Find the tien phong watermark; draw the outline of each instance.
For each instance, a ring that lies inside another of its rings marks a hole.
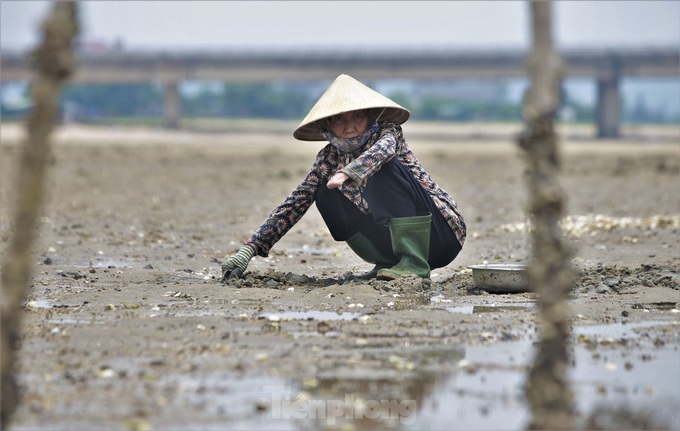
[[[343,398],[331,399],[316,399],[306,392],[300,392],[294,395],[290,386],[264,386],[263,392],[271,396],[271,411],[272,419],[295,420],[322,420],[331,425],[351,420],[373,420],[381,422],[387,421],[391,422],[398,421],[403,425],[411,425],[416,421],[417,400],[378,400],[364,399],[351,393],[345,394]]]

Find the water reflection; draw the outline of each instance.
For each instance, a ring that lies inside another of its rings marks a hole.
[[[296,381],[289,393],[282,392],[272,398],[280,404],[274,406],[273,413],[278,407],[282,417],[292,419],[299,429],[329,430],[338,429],[372,430],[377,429],[397,429],[416,424],[420,414],[421,401],[433,397],[439,385],[454,370],[451,366],[464,358],[465,352],[461,346],[443,346],[439,348],[428,347],[403,349],[385,348],[372,348],[362,349],[358,356],[344,364],[340,362],[333,369],[321,371],[314,377],[309,377]],[[382,364],[381,366],[367,368],[351,364]]]
[[[415,430],[426,429],[494,430],[520,429],[526,426],[530,417],[524,398],[523,386],[527,370],[535,352],[533,340],[524,340],[460,346],[392,348],[368,347],[355,352],[350,360],[342,356],[330,367],[298,380],[270,395],[273,403],[272,412],[302,430],[354,429],[358,430],[387,429]],[[577,412],[583,417],[590,415],[598,406],[634,406],[652,412],[663,423],[671,425],[671,429],[678,429],[680,414],[671,406],[680,404],[680,346],[654,343],[653,331],[678,330],[674,322],[646,322],[638,324],[615,324],[575,328],[571,355],[573,359],[569,372],[575,394]]]

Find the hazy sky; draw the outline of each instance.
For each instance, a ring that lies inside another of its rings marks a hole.
[[[527,47],[529,38],[528,23],[528,4],[524,1],[388,1],[362,2],[303,1],[299,2],[277,1],[91,1],[81,1],[81,20],[86,38],[111,43],[119,40],[128,49],[206,49],[253,48],[257,49],[332,48],[350,49],[383,47],[393,49],[408,47]],[[564,47],[606,46],[611,47],[680,46],[680,0],[644,1],[582,1],[565,0],[554,2],[555,36],[558,45]],[[38,24],[49,8],[51,1],[1,0],[0,5],[0,47],[4,50],[23,50],[36,45]]]

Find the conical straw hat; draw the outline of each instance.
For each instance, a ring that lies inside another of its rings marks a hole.
[[[304,141],[320,141],[324,140],[315,124],[318,120],[349,111],[376,108],[385,108],[380,117],[380,121],[390,121],[402,124],[410,118],[410,112],[395,102],[370,88],[346,74],[342,74],[335,79],[295,130],[293,135],[296,139]]]

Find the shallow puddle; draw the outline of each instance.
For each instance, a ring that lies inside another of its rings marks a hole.
[[[83,325],[104,324],[106,320],[97,318],[82,319],[68,318],[53,318],[45,321],[52,324]]]
[[[125,261],[124,260],[106,259],[101,260],[97,259],[96,261],[88,265],[82,267],[89,267],[90,265],[95,268],[131,268],[134,266],[133,262]],[[140,266],[142,264],[136,263]]]
[[[571,351],[572,365],[569,370],[569,376],[574,392],[577,411],[587,415],[599,404],[611,406],[632,406],[654,412],[656,417],[673,429],[680,429],[680,415],[671,406],[680,404],[680,345],[658,347],[646,337],[641,344],[640,330],[671,328],[679,331],[678,325],[671,322],[646,322],[634,324],[601,325],[575,328],[574,337],[585,334],[591,337],[625,339],[636,347],[611,344],[602,346],[595,351],[587,346],[576,343]],[[523,399],[525,376],[535,351],[531,340],[465,347],[465,359],[457,363],[458,370],[433,389],[431,397],[420,400],[417,419],[412,426],[403,426],[402,429],[504,429],[523,429],[529,421],[530,413]]]
[[[534,305],[528,305],[524,306],[518,305],[501,305],[489,304],[487,305],[471,305],[445,308],[445,310],[452,313],[465,314],[499,313],[508,312],[524,312],[536,309]]]
[[[31,300],[24,304],[23,308],[44,309],[48,309],[53,307],[53,305],[51,302],[44,300]]]
[[[309,310],[311,311],[297,312],[265,313],[261,314],[257,317],[275,321],[279,320],[283,321],[288,320],[298,320],[335,321],[340,320],[349,321],[358,319],[362,315],[359,313],[355,313],[345,312],[339,313],[331,311],[325,311]]]
[[[281,377],[266,376],[235,379],[230,375],[211,374],[205,375],[201,378],[190,378],[183,376],[169,376],[162,382],[169,386],[176,387],[179,392],[186,395],[186,403],[195,407],[197,412],[204,418],[225,417],[225,413],[231,419],[226,423],[212,423],[201,421],[198,427],[188,416],[185,423],[166,423],[160,422],[158,429],[190,429],[213,430],[294,430],[298,429],[292,421],[279,415],[276,410],[276,401],[282,402],[282,399],[277,399],[275,394],[284,391],[290,391],[290,383]]]
[[[27,302],[23,304],[23,308],[28,309],[63,309],[75,307],[79,307],[80,304],[75,305],[67,304],[61,304],[50,302],[52,301],[37,299],[39,300],[32,300]]]
[[[531,363],[534,352],[532,344],[528,342],[513,342],[486,346],[471,346],[466,349],[465,361],[460,364],[461,369],[435,388],[431,397],[420,400],[418,418],[412,426],[405,426],[401,429],[497,430],[525,429],[530,417],[529,407],[524,403],[524,386],[527,366]],[[593,352],[581,346],[576,346],[571,353],[574,364],[569,371],[577,411],[587,416],[599,405],[634,407],[652,412],[664,423],[671,425],[669,429],[679,429],[680,417],[670,408],[680,402],[680,373],[677,366],[679,358],[678,347],[659,349],[653,348],[645,349],[627,358],[625,353],[618,350],[607,357],[593,357]]]
[[[132,268],[136,266],[140,267],[144,266],[138,262],[134,262],[120,259],[101,259],[97,258],[88,262],[60,262],[59,267],[69,267],[81,269],[92,268],[103,269],[115,269]]]
[[[638,337],[641,330],[649,328],[657,328],[666,325],[673,325],[673,322],[653,321],[644,321],[642,322],[620,322],[609,324],[604,324],[584,326],[577,326],[573,328],[572,332],[574,336],[591,336],[612,338],[621,339],[625,338]],[[679,325],[675,324],[679,331],[680,329]]]
[[[335,367],[322,372],[311,369],[299,378],[285,378],[280,375],[235,377],[231,372],[196,375],[170,373],[158,383],[183,395],[183,402],[200,412],[202,419],[187,417],[183,423],[173,416],[173,423],[153,422],[158,429],[229,429],[294,430],[306,429],[403,430],[441,429],[454,430],[492,430],[525,429],[531,414],[524,400],[524,385],[527,371],[535,352],[534,339],[462,345],[422,346],[403,344],[399,347],[372,345],[353,351],[357,358],[348,363],[340,356]],[[574,327],[570,355],[569,378],[575,394],[575,406],[579,414],[588,416],[599,404],[638,411],[644,408],[669,429],[680,429],[680,414],[676,408],[680,403],[680,342],[657,344],[654,335],[663,331],[680,332],[680,323],[666,321],[647,321]],[[290,320],[354,320],[362,315],[357,313],[310,310],[305,312],[262,313],[257,316],[272,322]],[[515,303],[515,305],[483,305],[484,309],[474,311],[477,306],[455,307],[458,312],[523,312],[534,307],[532,303]],[[49,319],[54,324],[91,324],[100,322],[90,319]],[[292,336],[319,336],[318,332],[309,331]]]
[[[426,365],[431,353],[405,350],[383,355],[389,357],[384,369],[363,373],[360,368],[347,375],[339,369],[335,377],[312,378],[312,383],[294,382],[270,394],[271,409],[268,413],[271,419],[280,418],[279,427],[287,430],[292,424],[298,429],[338,429],[346,426],[359,430],[379,428],[409,430],[434,429],[461,430],[501,430],[525,428],[530,418],[530,412],[524,400],[524,386],[527,370],[533,359],[535,349],[533,340],[457,346],[453,356],[439,357],[435,362],[448,365],[434,370]],[[584,334],[596,338],[611,337],[628,340],[628,345],[604,344],[596,350],[577,342],[571,348],[572,365],[569,370],[569,376],[575,395],[575,405],[579,414],[588,415],[599,405],[640,409],[652,412],[661,423],[678,430],[680,416],[674,407],[680,402],[680,345],[657,346],[639,332],[649,330],[678,330],[678,325],[671,322],[646,322],[639,324],[600,325],[574,328],[574,338]],[[528,307],[512,307],[523,311]]]

